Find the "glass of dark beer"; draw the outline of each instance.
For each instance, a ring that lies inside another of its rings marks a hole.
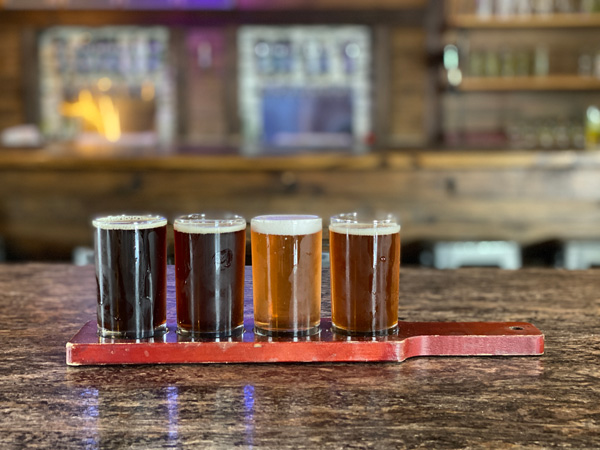
[[[167,221],[164,217],[152,215],[119,215],[98,218],[92,221],[95,228],[95,258],[97,289],[97,314],[98,332],[101,337],[142,339],[158,336],[166,331],[166,245]]]
[[[330,240],[330,257],[332,309],[332,321],[334,332],[351,335],[380,335],[391,334],[397,329],[398,320],[400,254],[400,226],[394,216],[388,215],[380,219],[366,218],[354,213],[332,216],[329,230]]]
[[[304,336],[318,333],[320,322],[321,286],[322,218],[311,215],[268,215],[253,218],[251,222],[251,239],[255,332],[266,336]]]
[[[246,221],[243,217],[232,215],[225,215],[218,217],[201,214],[193,214],[177,218],[174,223],[177,327],[178,333],[183,336],[215,338],[235,335],[243,332],[244,306],[244,284]]]

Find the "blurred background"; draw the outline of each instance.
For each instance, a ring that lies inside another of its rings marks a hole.
[[[250,218],[261,213],[315,213],[326,219],[333,214],[350,211],[396,213],[402,222],[403,263],[440,266],[485,265],[513,268],[534,264],[583,269],[600,264],[600,0],[294,0],[273,2],[265,0],[0,0],[0,261],[89,261],[89,248],[94,245],[90,219],[101,214],[151,212],[173,218],[180,214],[224,209]]]

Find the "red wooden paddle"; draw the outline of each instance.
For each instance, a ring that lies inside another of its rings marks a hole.
[[[140,340],[123,340],[101,339],[97,336],[95,320],[89,322],[66,344],[66,357],[68,365],[208,363],[265,363],[288,362],[369,362],[402,361],[408,358],[420,356],[501,356],[542,355],[544,350],[544,337],[540,330],[528,323],[520,322],[400,322],[397,334],[379,337],[348,337],[334,333],[331,329],[331,319],[322,319],[320,335],[300,338],[271,338],[254,335],[252,320],[245,322],[246,331],[241,335],[230,339],[194,341],[182,339],[174,331],[170,331],[160,339]]]

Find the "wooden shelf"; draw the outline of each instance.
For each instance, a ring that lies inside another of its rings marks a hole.
[[[517,16],[504,18],[493,16],[487,19],[482,18],[475,14],[458,14],[449,16],[447,20],[448,26],[459,28],[573,28],[600,27],[600,13],[587,14],[575,13],[556,13],[558,14],[542,15]]]
[[[559,169],[566,170],[580,167],[593,168],[600,168],[600,152],[596,151],[574,150],[552,150],[548,151],[538,150],[474,150],[470,151],[460,150],[445,150],[441,151],[422,151],[414,154],[414,167],[423,170],[496,170],[500,171],[511,169],[547,169],[554,170]],[[392,157],[389,163],[390,167],[394,167],[394,161]]]
[[[595,77],[586,77],[575,75],[550,75],[537,77],[533,76],[523,77],[465,77],[457,88],[461,91],[466,92],[491,91],[573,91],[600,90],[600,79]]]
[[[127,171],[133,168],[141,170],[176,171],[191,172],[196,171],[207,172],[314,171],[357,170],[376,170],[382,166],[382,156],[374,152],[361,155],[353,155],[340,153],[320,154],[302,154],[286,156],[270,156],[246,157],[234,155],[185,155],[174,153],[149,153],[145,154],[125,148],[116,147],[112,149],[99,149],[80,152],[73,148],[47,150],[43,149],[0,149],[0,166],[2,170],[9,168],[15,170],[59,170],[63,171],[80,170],[102,171],[106,170]],[[409,158],[405,157],[406,161],[405,166],[409,166]]]
[[[287,0],[283,2],[274,2],[270,0],[165,0],[161,3],[154,1],[147,5],[139,1],[133,6],[129,5],[127,1],[101,0],[88,1],[87,4],[78,0],[29,0],[26,8],[21,5],[22,0],[0,0],[0,9],[15,10],[23,9],[50,10],[133,10],[141,11],[154,10],[162,11],[179,10],[187,11],[226,10],[251,10],[255,9],[282,10],[288,9],[295,10],[323,9],[354,10],[389,9],[396,10],[419,9],[427,7],[427,0],[354,0],[350,2],[343,0]]]
[[[417,149],[398,151],[373,152],[362,155],[325,154],[317,155],[312,154],[272,157],[265,156],[249,158],[241,156],[194,155],[180,155],[176,154],[127,156],[122,154],[125,149],[113,154],[90,155],[77,154],[70,150],[64,153],[42,149],[0,149],[0,171],[98,171],[127,172],[132,170],[164,172],[281,172],[285,171],[300,172],[376,171],[389,170],[411,171],[425,169],[493,169],[570,168],[579,167],[600,168],[600,151],[566,150],[529,150],[499,149],[495,150],[483,149],[466,150],[448,149],[437,150],[429,149]]]

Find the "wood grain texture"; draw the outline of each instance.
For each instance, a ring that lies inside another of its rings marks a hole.
[[[73,247],[92,244],[91,219],[98,215],[123,212],[154,212],[164,214],[171,220],[181,214],[210,210],[229,210],[250,218],[263,213],[313,213],[325,218],[344,211],[390,211],[400,215],[404,243],[426,239],[509,239],[525,244],[551,239],[600,238],[600,209],[600,160],[597,153],[573,152],[490,153],[488,161],[483,153],[408,153],[386,158],[376,154],[357,157],[332,156],[248,159],[233,157],[93,158],[51,156],[34,152],[31,156],[0,157],[0,234],[5,238],[9,259],[69,260]]]
[[[596,333],[600,306],[597,271],[570,272],[551,270],[500,271],[493,269],[463,269],[455,272],[406,269],[401,270],[401,317],[416,321],[529,321],[546,333],[546,354],[540,358],[448,358],[416,359],[399,364],[279,364],[267,366],[225,365],[203,366],[131,366],[68,368],[64,361],[64,345],[83,322],[94,318],[96,301],[93,268],[63,265],[25,264],[0,266],[0,316],[4,324],[0,337],[4,351],[0,374],[0,444],[4,449],[27,445],[32,448],[100,447],[105,448],[207,447],[306,448],[517,448],[597,448],[600,444],[600,342]],[[325,287],[323,311],[328,314],[329,291]]]

